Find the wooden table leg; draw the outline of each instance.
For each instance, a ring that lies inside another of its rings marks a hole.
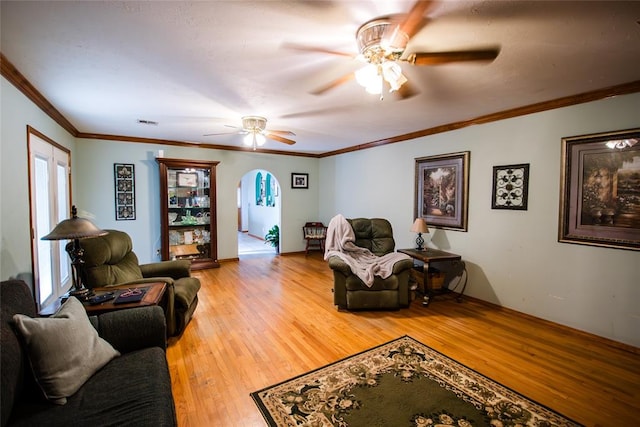
[[[424,261],[423,266],[423,279],[424,293],[422,305],[425,307],[428,307],[431,301],[432,295],[432,291],[429,285],[428,281],[428,277],[429,263]]]

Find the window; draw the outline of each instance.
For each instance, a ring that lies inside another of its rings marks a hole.
[[[66,241],[44,241],[40,239],[49,233],[57,223],[69,217],[70,197],[70,151],[60,146],[35,130],[29,127],[28,140],[30,192],[30,211],[32,231],[32,250],[35,296],[39,307],[49,304],[62,295],[70,288],[72,282],[69,261],[65,249]]]

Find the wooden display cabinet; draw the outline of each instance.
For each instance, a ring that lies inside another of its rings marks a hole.
[[[161,242],[161,252],[162,260],[181,259],[191,259],[193,269],[199,269],[219,267],[217,256],[216,191],[216,165],[220,162],[214,161],[201,161],[165,158],[155,158],[159,165],[160,179]]]

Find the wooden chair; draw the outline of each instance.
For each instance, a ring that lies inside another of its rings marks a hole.
[[[303,236],[306,241],[306,245],[305,254],[308,255],[309,250],[317,249],[324,252],[325,243],[327,232],[327,227],[320,222],[307,222],[303,227]]]

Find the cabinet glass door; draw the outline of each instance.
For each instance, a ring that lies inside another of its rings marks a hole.
[[[215,203],[215,178],[215,162],[203,162],[182,161],[159,158],[161,177],[161,187],[163,208],[163,247],[162,251],[163,259],[191,259],[193,268],[204,268],[218,266],[216,250]]]

